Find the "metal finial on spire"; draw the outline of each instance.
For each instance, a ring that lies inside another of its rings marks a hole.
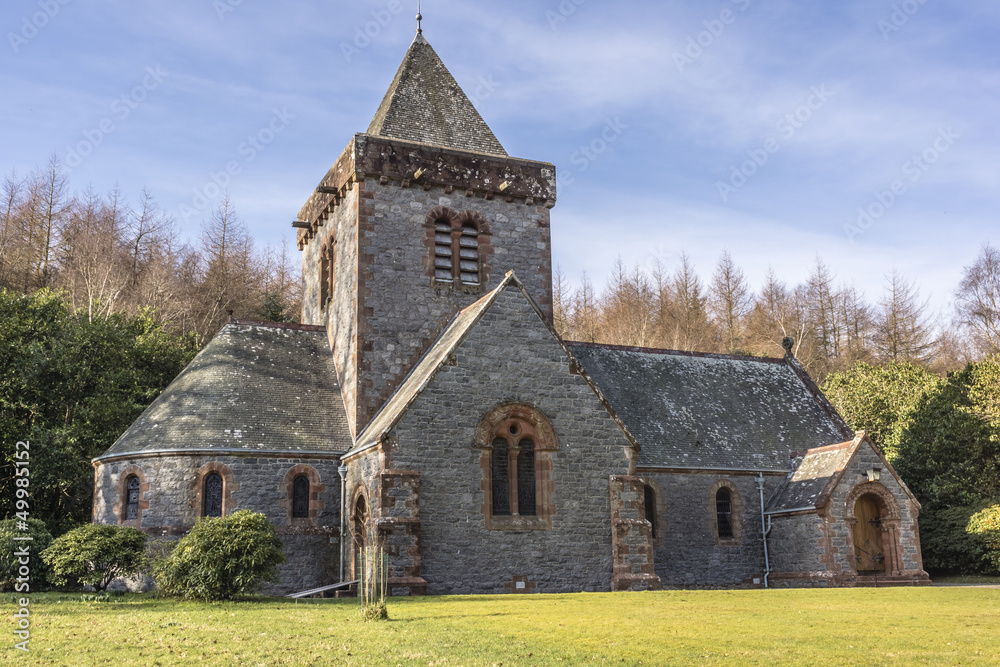
[[[418,0],[418,12],[416,16],[417,24],[417,34],[422,34],[422,29],[421,24],[422,20],[421,7],[421,0]]]

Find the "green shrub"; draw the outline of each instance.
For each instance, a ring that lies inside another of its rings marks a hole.
[[[927,508],[921,511],[919,520],[921,544],[924,568],[935,576],[939,575],[978,574],[984,571],[981,546],[976,537],[966,530],[972,516],[992,503],[984,501],[976,504],[942,508]]]
[[[16,529],[20,520],[14,519],[0,521],[0,591],[8,591],[15,590],[16,580],[20,576],[19,571],[22,566],[21,559],[17,552],[28,546],[29,590],[20,592],[36,591],[45,587],[48,576],[48,568],[42,557],[42,552],[51,544],[53,537],[48,531],[44,522],[37,519],[29,519],[27,523],[27,532]],[[15,537],[31,537],[30,541],[15,540]]]
[[[968,522],[967,532],[975,538],[981,550],[981,559],[993,573],[1000,572],[1000,505],[993,505],[973,515]]]
[[[91,585],[98,591],[104,591],[116,578],[132,576],[140,572],[145,562],[146,535],[137,529],[106,525],[88,524],[75,529],[56,539],[43,553],[43,558],[50,568],[50,580],[55,584],[72,586]]]
[[[285,562],[282,543],[271,524],[263,514],[242,510],[224,518],[209,518],[200,520],[193,529],[176,544],[169,556],[155,564],[154,575],[158,588],[163,594],[208,601],[233,599],[238,596],[252,594],[265,582],[278,582],[278,565]]]

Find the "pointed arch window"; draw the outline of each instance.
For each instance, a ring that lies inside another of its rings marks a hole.
[[[203,517],[222,517],[223,513],[223,478],[218,472],[214,472],[206,476],[204,483],[204,489],[203,498],[204,506]]]

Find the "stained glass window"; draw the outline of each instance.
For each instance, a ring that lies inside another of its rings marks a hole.
[[[492,482],[492,503],[493,515],[510,515],[510,485],[508,443],[505,438],[497,438],[493,441],[491,462]]]
[[[205,517],[221,517],[223,506],[223,479],[221,475],[217,473],[211,473],[206,478],[204,484],[204,511],[203,513]]]
[[[126,487],[127,492],[126,515],[126,520],[138,520],[140,487],[140,482],[137,477],[132,476],[127,480]]]
[[[310,484],[307,475],[300,475],[293,481],[293,501],[292,518],[309,518],[309,506]]]

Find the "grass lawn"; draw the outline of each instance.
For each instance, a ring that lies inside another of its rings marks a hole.
[[[749,665],[1000,664],[1000,590],[956,588],[751,591],[676,591],[644,593],[390,599],[390,622],[368,623],[359,620],[354,600],[290,601],[271,599],[241,603],[201,604],[132,596],[96,603],[82,602],[80,596],[49,594],[33,597],[31,654],[15,651],[11,632],[0,650],[0,664],[75,665],[171,665],[175,664],[262,665],[546,665],[550,664],[681,665]]]

